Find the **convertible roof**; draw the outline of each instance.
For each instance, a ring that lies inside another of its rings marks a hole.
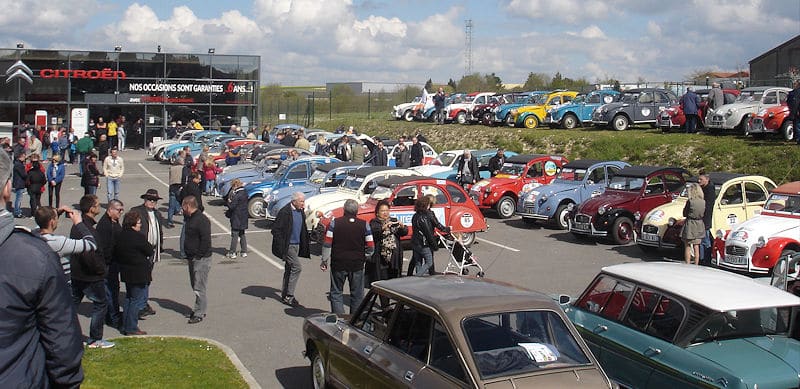
[[[792,194],[795,195],[800,194],[800,181],[795,181],[797,182],[792,182],[785,184],[779,186],[772,191],[774,193]]]
[[[514,156],[513,156],[506,159],[506,162],[515,163],[527,163],[533,159],[546,158],[551,156],[543,154],[519,154]]]
[[[631,89],[628,89],[621,92],[626,93],[638,93],[654,91],[660,91],[669,92],[668,90],[661,88],[635,88]]]
[[[393,176],[386,179],[378,183],[379,186],[392,187],[414,181],[429,181],[429,180],[446,182],[446,179],[437,179],[425,176],[413,175],[411,176]]]
[[[434,309],[443,315],[445,319],[454,320],[457,324],[462,317],[507,310],[540,309],[556,309],[558,305],[551,297],[542,293],[524,289],[513,285],[483,278],[464,277],[456,275],[439,275],[427,277],[405,277],[373,282],[372,287],[422,304]]]
[[[650,262],[652,263],[635,262],[604,267],[603,272],[660,289],[687,299],[716,311],[743,310],[770,307],[800,305],[800,298],[775,287],[758,282],[754,279],[730,272],[702,266],[689,265],[680,263]]]
[[[359,176],[365,177],[373,173],[388,170],[396,169],[396,167],[382,166],[365,166],[367,167],[358,168],[349,174]]]
[[[570,162],[563,166],[564,168],[581,169],[586,169],[596,164],[605,161],[599,160],[586,159],[582,160],[575,160]]]
[[[360,166],[361,164],[353,162],[334,162],[332,163],[328,163],[317,166],[316,169],[317,170],[328,172],[340,167],[351,166]]]
[[[721,185],[730,180],[746,176],[747,175],[739,173],[721,172],[710,172],[708,173],[711,183],[715,185]],[[698,176],[694,176],[689,179],[689,181],[696,182],[698,181]]]
[[[654,173],[664,170],[674,170],[686,173],[685,169],[677,167],[646,166],[629,166],[624,168],[616,174],[617,176],[634,177],[646,177]]]

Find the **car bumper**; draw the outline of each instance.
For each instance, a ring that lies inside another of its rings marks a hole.
[[[739,121],[733,121],[727,120],[725,116],[721,114],[711,114],[708,118],[707,123],[707,127],[711,128],[726,129],[734,129],[739,123]]]
[[[749,128],[749,133],[772,133],[776,131],[766,128],[764,124],[764,120],[761,118],[755,118],[751,121],[751,125]]]
[[[608,232],[600,230],[595,229],[590,217],[587,215],[579,214],[575,217],[578,219],[582,216],[588,218],[588,222],[581,221],[569,220],[569,231],[576,234],[586,235],[593,236],[604,237],[608,236]]]
[[[673,123],[672,118],[671,116],[667,115],[659,115],[657,122],[658,127],[665,128],[676,128],[681,127],[677,124]]]
[[[515,211],[515,215],[520,216],[524,218],[546,221],[550,220],[555,215],[549,214],[541,214],[542,208],[538,207],[534,204],[526,201],[518,205]]]
[[[724,269],[742,273],[765,274],[769,273],[769,269],[756,267],[752,263],[752,254],[748,248],[740,245],[732,244],[734,245],[726,244],[724,255],[719,259],[718,266]]]

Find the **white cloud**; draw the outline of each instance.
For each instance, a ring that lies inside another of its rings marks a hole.
[[[613,10],[606,1],[594,0],[562,0],[558,1],[546,0],[511,0],[505,8],[509,15],[517,16],[534,19],[543,19],[563,21],[569,23],[578,23],[588,18],[593,19],[603,19]]]
[[[647,28],[648,34],[654,38],[661,38],[662,36],[662,30],[660,25],[656,22],[652,20],[650,20],[649,22],[648,20]]]

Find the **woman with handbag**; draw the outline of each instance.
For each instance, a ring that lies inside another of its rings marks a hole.
[[[248,226],[248,219],[249,215],[248,208],[248,196],[243,184],[240,179],[234,179],[231,184],[231,193],[229,197],[228,209],[224,214],[229,218],[231,227],[231,242],[227,256],[234,260],[237,256],[236,251],[237,241],[240,245],[240,254],[242,258],[247,258],[247,245],[245,232]]]
[[[699,184],[692,183],[687,185],[687,193],[688,199],[683,210],[683,216],[686,217],[681,234],[685,247],[685,260],[688,265],[692,263],[696,265],[699,263],[700,251],[699,249],[701,241],[705,235],[705,225],[703,221],[703,217],[705,212],[705,203],[703,191]]]
[[[371,282],[381,280],[397,278],[401,276],[403,261],[403,250],[401,245],[400,238],[408,234],[408,228],[395,218],[390,217],[390,203],[385,199],[378,202],[375,209],[375,217],[370,221],[370,225],[373,235],[373,241],[375,245],[375,251],[371,258],[366,261],[365,268],[365,287],[369,287]]]

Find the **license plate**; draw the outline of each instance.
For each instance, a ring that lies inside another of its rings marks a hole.
[[[574,223],[573,224],[573,229],[577,230],[586,231],[590,231],[590,228],[588,223],[582,223],[576,222]]]
[[[641,239],[644,241],[658,242],[659,241],[659,237],[657,234],[649,233],[642,233],[641,235]]]
[[[748,258],[745,256],[734,255],[726,254],[723,260],[723,262],[735,265],[746,265],[748,262]]]

